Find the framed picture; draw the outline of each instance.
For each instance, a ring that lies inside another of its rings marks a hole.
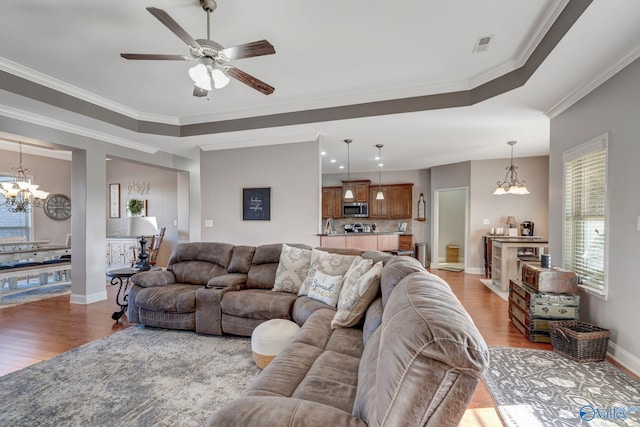
[[[257,220],[270,221],[270,188],[243,188],[243,220],[247,221],[250,220]]]
[[[128,199],[125,204],[125,217],[146,216],[148,215],[148,201],[139,199]],[[130,208],[132,200],[136,200],[138,202],[136,205],[136,211],[132,212]]]
[[[120,218],[120,183],[115,183],[113,184],[109,184],[109,210],[110,208],[109,217],[112,218]]]

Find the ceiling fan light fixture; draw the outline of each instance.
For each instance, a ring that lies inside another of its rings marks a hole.
[[[208,69],[204,64],[200,63],[189,69],[189,76],[193,81],[195,85],[204,90],[211,91],[212,89],[211,80],[211,76]]]
[[[211,77],[213,80],[214,86],[216,89],[220,89],[225,87],[229,84],[230,80],[228,76],[224,73],[224,71],[218,68],[214,68],[211,72]]]

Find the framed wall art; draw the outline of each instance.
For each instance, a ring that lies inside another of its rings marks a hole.
[[[109,184],[109,218],[120,218],[120,183],[115,183],[113,184]]]
[[[255,220],[270,221],[270,188],[243,188],[243,221]]]

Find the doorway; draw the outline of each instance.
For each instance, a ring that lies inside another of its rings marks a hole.
[[[454,271],[464,271],[466,266],[466,247],[468,231],[468,187],[459,187],[455,188],[435,190],[434,201],[434,232],[432,268],[444,269]]]

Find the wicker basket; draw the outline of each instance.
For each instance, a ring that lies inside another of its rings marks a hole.
[[[597,362],[605,360],[610,335],[610,331],[587,323],[574,320],[568,321],[549,321],[549,331],[552,342],[553,350],[577,362]]]

